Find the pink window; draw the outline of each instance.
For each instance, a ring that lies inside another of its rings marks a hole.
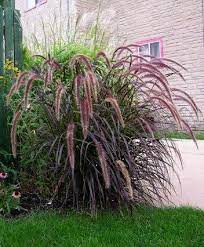
[[[162,38],[152,38],[154,39],[149,39],[137,42],[135,43],[140,46],[138,49],[138,53],[141,55],[145,55],[154,57],[159,58],[163,57],[163,42]]]

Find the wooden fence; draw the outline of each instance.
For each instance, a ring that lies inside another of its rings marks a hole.
[[[22,63],[22,57],[23,53],[22,46],[22,29],[20,19],[20,13],[19,11],[15,9],[15,0],[0,0],[0,75],[4,74],[4,66],[5,62],[7,59],[14,62],[15,66],[16,66],[21,69]]]

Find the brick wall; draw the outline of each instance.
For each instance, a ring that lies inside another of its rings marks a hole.
[[[173,0],[169,1],[163,0],[148,0],[137,1],[136,5],[134,0],[130,0],[125,3],[122,1],[114,1],[119,15],[119,30],[129,42],[133,42],[140,40],[157,37],[162,37],[164,44],[164,56],[175,60],[187,68],[189,72],[184,74],[187,82],[183,82],[180,80],[172,80],[171,82],[176,86],[184,89],[193,96],[203,112],[204,112],[204,54],[203,31],[203,22],[202,1],[198,0]],[[191,125],[199,128],[200,129],[204,129],[204,122],[202,116],[198,123],[192,116],[192,112],[184,105],[180,108],[184,115],[191,120]]]
[[[63,40],[67,40],[71,37],[76,34],[81,37],[81,34],[86,32],[90,30],[91,26],[95,24],[97,17],[99,6],[100,6],[100,21],[102,27],[108,27],[106,31],[108,37],[113,37],[109,43],[115,44],[114,37],[113,33],[117,33],[116,29],[117,25],[113,18],[115,16],[115,12],[114,8],[106,8],[107,5],[112,6],[107,0],[103,0],[102,4],[100,5],[100,0],[92,0],[88,1],[78,0],[47,0],[47,2],[31,10],[27,10],[27,0],[16,0],[16,8],[21,11],[22,19],[22,23],[24,32],[24,36],[26,43],[30,46],[31,44],[34,51],[35,36],[39,42],[41,46],[48,46],[53,43],[53,39],[55,40],[60,38],[59,34],[62,36]]]
[[[21,16],[23,28],[24,36],[26,42],[28,46],[32,46],[32,48],[37,50],[37,44],[39,43],[42,47],[46,49],[52,43],[61,39],[67,39],[69,27],[70,26],[69,22],[70,22],[68,13],[68,9],[73,7],[71,3],[66,0],[48,0],[44,4],[40,5],[33,9],[29,10],[27,8],[27,0],[16,0],[16,9],[19,9],[21,12]]]
[[[106,0],[100,1],[102,0],[92,0],[86,1],[88,0],[75,0],[76,5],[75,3],[76,11],[77,15],[80,19],[78,30],[78,31],[87,32],[97,23],[97,25],[99,24],[100,33],[102,34],[104,32],[106,35],[106,37],[109,41],[110,46],[114,47],[118,44],[120,39],[119,38],[120,36],[118,30],[118,23],[116,19],[117,15],[116,11],[117,11],[114,7],[112,1]]]

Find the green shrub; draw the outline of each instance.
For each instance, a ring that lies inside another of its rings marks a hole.
[[[197,115],[198,109],[191,97],[181,90],[171,89],[166,73],[182,77],[179,71],[183,67],[170,60],[142,57],[134,53],[135,46],[119,47],[114,53],[111,59],[108,59],[104,52],[100,52],[93,58],[83,55],[77,55],[62,50],[60,62],[50,57],[46,59],[34,70],[21,73],[10,91],[8,97],[11,101],[12,108],[15,109],[11,132],[12,148],[13,155],[18,159],[21,172],[21,182],[22,192],[34,193],[46,200],[48,204],[57,207],[71,207],[78,210],[87,209],[95,213],[97,209],[105,208],[136,205],[141,203],[152,204],[166,200],[172,188],[169,172],[174,166],[173,152],[180,157],[179,152],[170,140],[155,138],[154,132],[160,130],[162,126],[174,121],[179,127],[193,135],[190,127],[180,115],[175,104],[176,100],[182,100],[187,101]],[[63,58],[63,52],[67,55]]]

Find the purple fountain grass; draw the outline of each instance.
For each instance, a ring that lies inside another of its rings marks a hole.
[[[89,82],[90,87],[91,87],[93,99],[94,99],[96,103],[98,100],[98,94],[99,90],[100,86],[99,88],[99,83],[97,79],[95,74],[93,72],[89,71],[87,71],[86,76],[86,78]]]
[[[170,102],[169,102],[166,100],[162,98],[157,96],[152,96],[154,97],[150,97],[149,100],[153,101],[156,100],[162,104],[165,108],[169,110],[172,116],[180,128],[182,129],[182,126],[181,122],[182,118],[181,118],[180,114],[175,106],[176,105],[174,105]]]
[[[61,70],[62,68],[60,64],[54,59],[52,58],[48,58],[45,62],[44,60],[43,67],[47,65],[47,64],[52,68],[56,70]]]
[[[194,142],[198,149],[198,144],[196,140],[196,137],[194,133],[188,123],[183,119],[181,119],[182,124],[183,124],[185,130],[186,128],[187,132],[189,132]]]
[[[80,100],[80,108],[81,120],[81,124],[82,126],[84,139],[86,139],[88,134],[89,122],[90,119],[89,104],[88,100],[85,96],[84,98]]]
[[[39,75],[32,73],[31,73],[29,77],[25,87],[24,96],[25,108],[27,108],[28,104],[28,100],[29,92],[31,91],[33,84],[34,81],[40,79]]]
[[[53,80],[53,71],[50,67],[47,72],[45,74],[44,79],[45,83],[44,84],[46,88]]]
[[[180,154],[173,141],[166,139],[165,134],[166,128],[171,124],[191,135],[192,139],[196,142],[195,136],[190,125],[184,118],[180,112],[177,103],[184,102],[198,118],[199,108],[190,95],[180,89],[171,87],[171,75],[184,79],[181,72],[184,68],[172,60],[141,56],[136,52],[139,46],[133,45],[119,47],[115,52],[110,60],[104,51],[98,53],[93,59],[83,55],[77,55],[68,60],[64,66],[49,56],[38,69],[39,73],[24,72],[18,80],[18,88],[16,84],[10,89],[9,98],[19,89],[21,84],[25,85],[23,99],[17,107],[12,124],[11,137],[13,156],[17,157],[17,136],[19,140],[19,145],[25,144],[29,153],[24,154],[25,150],[23,148],[21,153],[22,159],[27,159],[32,151],[35,156],[35,166],[31,165],[30,170],[36,175],[36,163],[42,170],[41,178],[47,182],[43,189],[39,186],[38,175],[35,176],[36,194],[40,192],[43,199],[52,198],[51,203],[60,207],[70,207],[80,211],[90,209],[92,213],[98,209],[122,207],[121,205],[128,207],[142,203],[153,205],[167,201],[172,188],[170,176],[170,171],[174,171],[174,153],[181,159]],[[30,134],[25,131],[33,131],[33,126],[37,126],[33,140],[34,146],[29,147],[30,143],[25,141],[21,133]],[[23,111],[28,118],[25,128],[18,132],[17,124]],[[33,111],[27,111],[23,105],[28,103],[28,97],[32,99]],[[35,79],[43,82],[32,86]],[[30,117],[35,109],[37,113],[34,118]],[[42,156],[46,165],[42,167]],[[155,132],[161,133],[162,137],[158,137]]]
[[[117,161],[116,162],[117,166],[118,164],[119,169],[123,175],[126,182],[127,187],[130,199],[133,200],[134,197],[133,192],[131,181],[130,175],[126,166],[123,161],[119,160]]]
[[[98,155],[98,156],[100,163],[102,171],[104,181],[105,185],[105,188],[108,189],[110,188],[110,176],[108,170],[108,166],[106,158],[106,154],[104,149],[101,143],[96,140],[96,138],[93,138],[93,140],[95,144]]]
[[[189,94],[182,90],[177,88],[171,88],[171,90],[173,93],[177,92],[182,94],[188,99],[188,103],[192,106],[192,108],[196,109],[197,112],[201,112],[201,111],[198,107],[194,100],[193,99]],[[176,95],[177,97],[179,96],[177,95]]]
[[[106,98],[105,97],[105,102],[107,102],[111,104],[115,111],[118,119],[123,128],[125,127],[125,125],[123,117],[119,106],[117,101],[114,97],[114,96],[111,95],[109,96]]]
[[[136,120],[140,122],[141,126],[147,127],[146,128],[151,135],[153,139],[155,139],[154,132],[151,126],[150,127],[150,123],[148,121],[141,117],[140,117]]]
[[[175,97],[174,95],[174,101],[181,101],[186,103],[191,107],[197,118],[198,119],[199,118],[198,114],[198,110],[197,106],[195,106],[191,100],[187,98],[185,98],[185,97],[180,95],[176,95]]]
[[[92,90],[93,92],[92,87],[92,83],[88,75],[87,77],[86,75],[85,80],[85,84],[84,82],[85,86],[84,84],[85,90],[85,96],[86,96],[88,101],[89,109],[90,116],[92,116],[93,112],[93,101]]]
[[[130,53],[131,55],[133,53],[132,49],[131,49],[127,46],[122,46],[118,48],[114,51],[112,59],[113,61],[116,56],[117,58],[125,51]]]
[[[10,99],[13,95],[15,93],[19,90],[22,85],[24,85],[24,82],[25,76],[29,74],[30,73],[26,71],[21,73],[20,73],[17,79],[16,80],[16,81],[12,86],[7,96],[7,100],[11,100]]]
[[[75,78],[74,82],[75,96],[76,103],[79,108],[80,104],[80,101],[81,97],[80,92],[84,82],[82,81],[84,81],[84,77],[81,75],[77,75]]]
[[[60,111],[62,99],[64,92],[65,94],[65,89],[63,85],[61,84],[60,83],[57,87],[56,91],[55,102],[55,111],[56,117],[59,122],[60,119]]]
[[[17,155],[16,146],[17,148],[17,140],[16,136],[17,128],[17,124],[21,116],[21,113],[22,112],[18,111],[14,114],[12,122],[11,135],[11,139],[12,153],[15,159]]]
[[[104,51],[101,51],[97,53],[96,57],[97,59],[101,57],[105,59],[106,65],[109,67],[107,68],[111,68],[111,64],[109,59]]]
[[[88,56],[83,55],[79,54],[81,55],[77,55],[72,58],[71,63],[73,65],[77,62],[84,64],[86,66],[87,70],[92,71],[92,67],[91,60]]]
[[[29,76],[29,72],[27,71],[20,73],[15,83],[16,87],[16,90],[14,91],[18,91],[19,90],[21,86],[25,85],[26,76]]]
[[[67,142],[67,154],[70,165],[72,169],[73,170],[74,170],[75,164],[75,159],[74,142],[74,134],[75,124],[73,123],[69,123],[71,124],[68,124],[66,136]]]

